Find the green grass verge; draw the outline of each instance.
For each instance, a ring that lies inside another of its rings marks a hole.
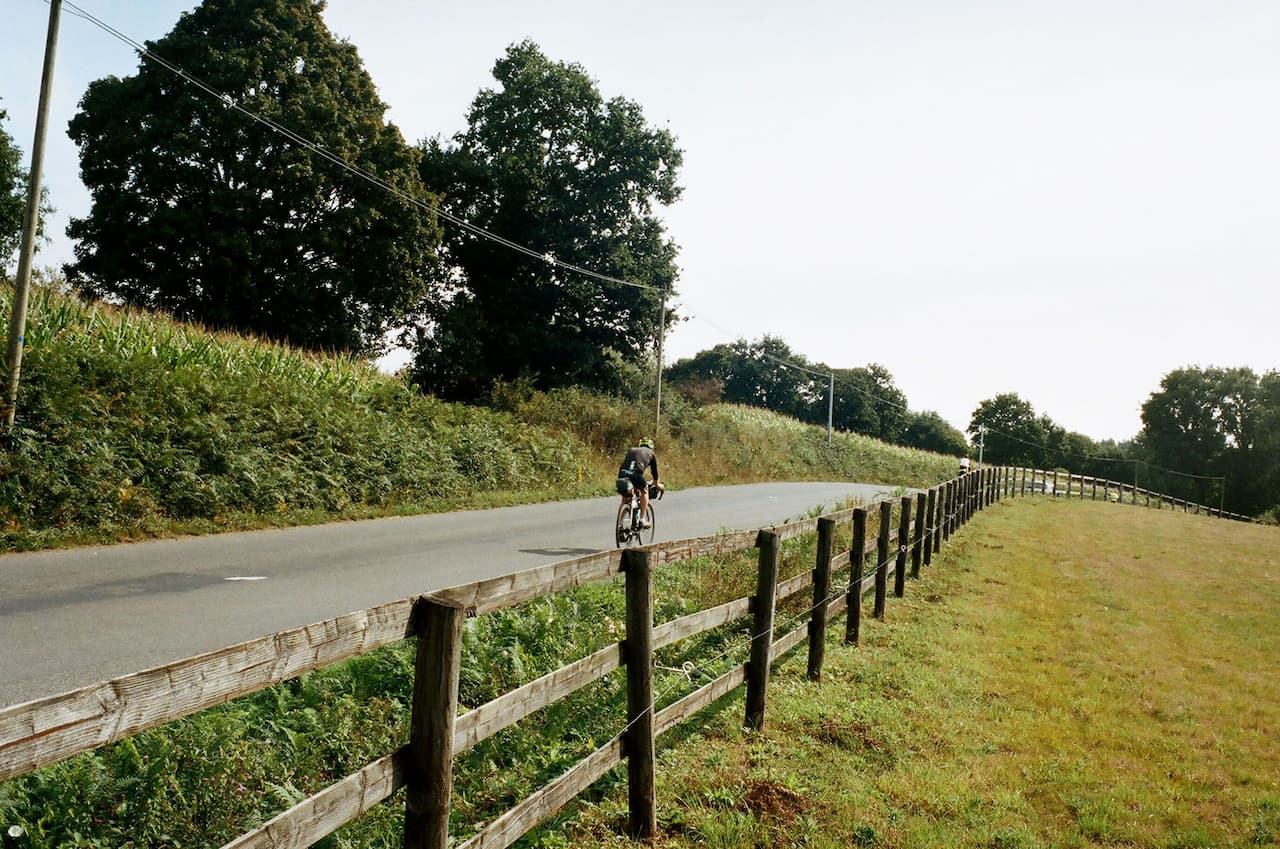
[[[823,683],[805,681],[802,651],[781,664],[770,683],[767,730],[757,735],[741,730],[741,695],[662,754],[658,789],[661,847],[799,847],[1251,847],[1280,845],[1280,537],[1274,529],[1103,504],[1036,500],[1003,503],[977,516],[901,601],[890,599],[886,622],[864,622],[863,645],[855,650],[830,640]],[[585,815],[541,839],[544,845],[621,846],[622,796],[587,805]]]
[[[772,679],[764,733],[743,732],[741,690],[660,741],[659,846],[1085,847],[1253,847],[1280,842],[1280,749],[1274,741],[1280,710],[1280,537],[1270,528],[1107,504],[1018,499],[980,512],[899,600],[890,598],[886,622],[865,619],[861,647],[842,646],[842,620],[830,631],[824,682],[805,680],[803,648],[777,665]],[[18,846],[216,846],[404,743],[412,676],[411,642],[319,672],[0,785],[0,827],[18,823],[27,832]],[[625,695],[618,672],[456,759],[453,834],[463,840],[620,729]],[[620,637],[624,617],[616,580],[468,621],[463,654],[462,703],[472,707]],[[747,553],[675,564],[655,573],[656,619],[663,621],[752,592],[753,558]],[[524,847],[624,846],[625,789],[616,770],[559,818],[525,838]],[[741,622],[660,652],[655,690],[660,708],[746,657],[748,623]],[[396,797],[319,844],[345,848],[398,845],[403,801]],[[783,546],[783,579],[812,567],[815,545],[810,537]],[[807,602],[801,597],[778,613],[780,631],[802,620]]]

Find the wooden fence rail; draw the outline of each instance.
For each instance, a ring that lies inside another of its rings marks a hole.
[[[631,834],[645,838],[655,831],[654,738],[745,684],[745,725],[758,728],[765,724],[770,663],[809,640],[808,677],[821,680],[827,622],[847,612],[845,642],[858,643],[863,595],[874,592],[873,617],[885,617],[890,575],[896,597],[971,515],[1002,499],[1040,492],[1057,497],[1099,498],[1121,501],[1244,521],[1248,518],[1100,478],[1026,468],[990,467],[976,470],[913,495],[755,531],[742,531],[670,542],[624,551],[606,551],[397,601],[48,698],[0,709],[0,780],[12,778],[230,700],[411,637],[418,638],[409,743],[299,803],[225,847],[304,847],[313,844],[405,787],[405,846],[444,849],[448,844],[452,757],[620,668],[626,668],[627,726],[614,738],[461,845],[466,849],[502,849],[550,816],[611,769],[627,760]],[[457,714],[462,620],[621,575],[625,578],[626,637],[462,714]],[[755,549],[758,555],[756,594],[654,625],[652,570],[666,563]],[[750,616],[749,660],[661,710],[654,710],[652,657],[658,649]],[[782,543],[817,531],[818,539],[815,568],[779,582]],[[776,632],[776,606],[811,589],[812,605],[781,637]],[[851,548],[834,552],[835,531],[846,524]],[[872,512],[878,515],[875,536],[867,536]],[[846,587],[834,579],[848,569]]]

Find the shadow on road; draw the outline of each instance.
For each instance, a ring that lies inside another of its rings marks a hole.
[[[597,548],[593,549],[564,547],[554,548],[519,549],[520,552],[542,556],[565,558],[594,554],[604,549]]]
[[[166,572],[145,577],[102,582],[76,588],[64,593],[42,595],[38,597],[29,594],[0,599],[0,615],[69,606],[80,603],[98,601],[109,598],[185,592],[225,582],[223,577],[176,572]]]

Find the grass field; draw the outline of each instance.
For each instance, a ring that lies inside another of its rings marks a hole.
[[[886,622],[865,621],[861,648],[846,648],[832,639],[823,683],[805,681],[803,649],[784,662],[771,681],[767,729],[758,735],[741,731],[741,693],[660,757],[659,794],[660,846],[953,847],[1248,847],[1280,845],[1280,530],[1109,504],[1028,499],[1001,503],[976,516],[901,600],[890,599]],[[543,845],[626,845],[616,834],[625,799],[599,802]]]

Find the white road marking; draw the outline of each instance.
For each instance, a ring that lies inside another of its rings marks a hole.
[[[234,576],[223,579],[226,581],[240,581],[249,582],[267,580],[266,576]]]

